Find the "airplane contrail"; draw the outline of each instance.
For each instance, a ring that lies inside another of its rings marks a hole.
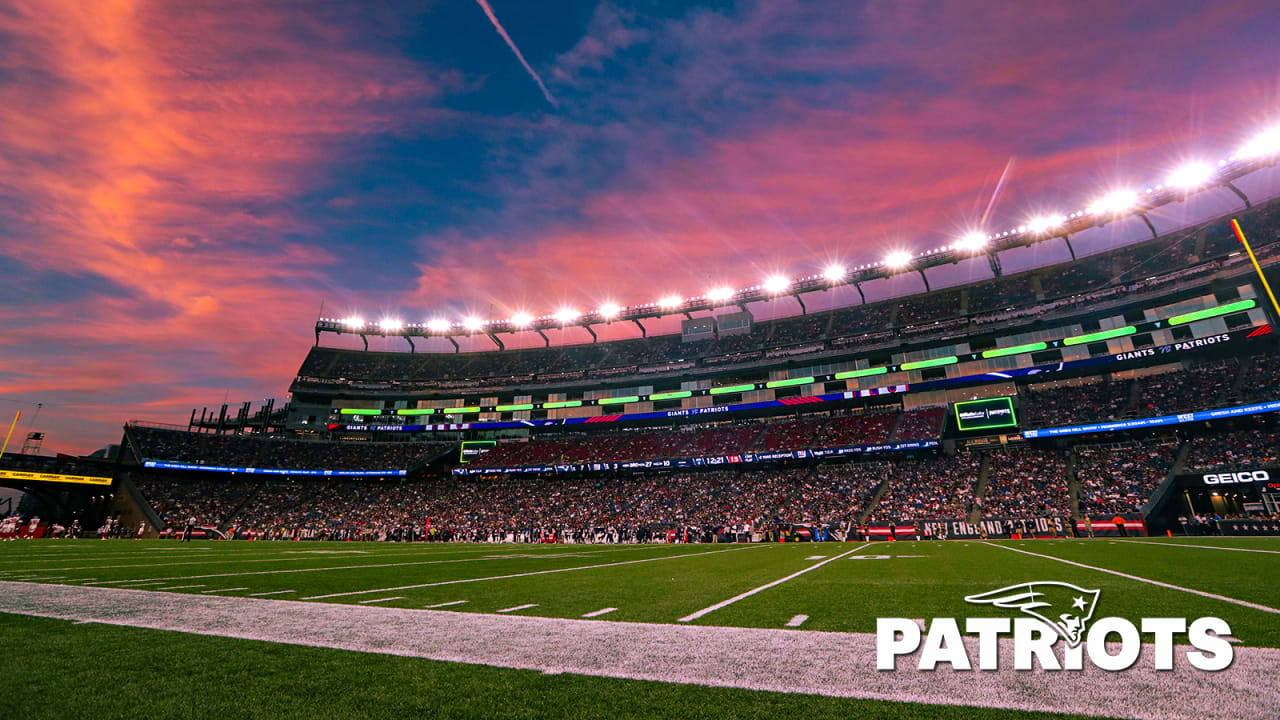
[[[497,31],[518,59],[530,76],[534,79],[547,101],[554,106],[558,107],[558,103],[548,90],[543,81],[526,60],[519,49],[500,23],[487,0],[475,0],[485,13]]]

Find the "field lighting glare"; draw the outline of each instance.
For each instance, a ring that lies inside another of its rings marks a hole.
[[[844,279],[847,270],[842,266],[838,264],[831,264],[824,269],[823,276],[824,278],[831,282],[838,282]]]
[[[462,322],[464,329],[471,331],[475,331],[481,329],[484,323],[480,318],[473,316],[465,317]]]
[[[347,327],[352,328],[363,327],[365,323],[364,319],[358,316],[352,316],[342,320],[342,324]]]
[[[447,320],[439,318],[428,320],[427,327],[430,331],[437,332],[447,332],[450,328],[450,324]]]
[[[911,253],[904,251],[895,251],[886,256],[884,260],[885,265],[893,269],[898,269],[903,268],[910,264],[913,258]]]
[[[1253,138],[1240,149],[1238,156],[1245,159],[1251,159],[1280,153],[1280,124],[1261,133]]]
[[[974,231],[966,234],[959,239],[955,244],[959,249],[971,252],[976,252],[985,247],[988,241],[986,235],[978,231]]]
[[[672,295],[661,298],[658,302],[659,307],[669,310],[677,308],[684,302],[682,297]]]
[[[579,315],[578,311],[568,308],[560,308],[554,315],[555,319],[562,324],[567,324],[576,319]]]
[[[1167,184],[1171,186],[1187,190],[1198,188],[1208,183],[1215,171],[1210,165],[1203,163],[1191,163],[1176,170],[1168,177]]]
[[[763,286],[766,291],[771,294],[779,294],[785,292],[791,284],[790,280],[780,275],[774,275],[769,277],[764,281]]]
[[[599,307],[598,312],[601,317],[607,319],[611,319],[617,317],[621,311],[620,306],[612,302],[606,302]]]
[[[1105,214],[1118,215],[1133,208],[1138,203],[1138,196],[1136,192],[1129,190],[1119,190],[1111,193],[1096,202],[1087,209],[1090,214]]]
[[[734,293],[733,289],[726,287],[717,287],[707,292],[707,298],[712,301],[716,302],[720,302],[728,300],[732,297]]]
[[[1032,219],[1028,222],[1027,227],[1029,231],[1037,235],[1046,233],[1060,226],[1065,222],[1066,218],[1060,215],[1053,215],[1049,216],[1039,216]]]
[[[384,318],[379,323],[379,328],[385,332],[395,332],[400,330],[403,328],[403,324],[400,320],[389,318]]]
[[[531,325],[533,320],[532,316],[525,312],[521,311],[516,313],[511,317],[510,322],[517,327],[527,327]]]

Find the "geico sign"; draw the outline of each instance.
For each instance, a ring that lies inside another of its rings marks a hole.
[[[1268,472],[1264,470],[1257,470],[1255,471],[1246,471],[1230,473],[1204,474],[1203,479],[1204,484],[1209,485],[1234,484],[1246,484],[1256,482],[1265,482],[1270,480],[1270,476]]]

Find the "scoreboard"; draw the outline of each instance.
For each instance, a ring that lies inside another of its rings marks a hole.
[[[957,431],[967,432],[1014,428],[1019,425],[1012,397],[1002,396],[977,400],[957,402],[953,406]]]

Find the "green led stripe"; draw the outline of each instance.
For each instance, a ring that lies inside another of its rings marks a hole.
[[[744,384],[740,385],[720,387],[710,389],[710,395],[716,395],[738,393],[751,391],[756,389],[755,384]]]
[[[1255,300],[1249,299],[1228,304],[1172,317],[1169,321],[1169,325],[1179,325],[1250,309],[1256,306]]]
[[[375,416],[380,415],[384,412],[380,409],[366,409],[344,408],[339,411],[341,415],[370,415]]]
[[[900,368],[905,371],[928,368],[953,364],[958,362],[957,356],[949,356],[939,358],[903,363]]]
[[[1037,342],[1028,344],[995,349],[982,352],[983,359],[995,358],[1043,350],[1047,348],[1046,342]]]
[[[639,402],[639,396],[632,396],[605,398],[601,398],[597,401],[599,405],[609,405]]]
[[[835,375],[835,380],[843,380],[885,374],[889,371],[887,367],[872,368],[850,371],[840,372]]]
[[[1065,338],[1063,341],[1065,345],[1070,346],[1106,340],[1112,338],[1130,335],[1136,333],[1136,328],[1132,325],[1083,335]]]
[[[511,412],[532,410],[534,406],[530,402],[525,404],[499,405],[494,410],[498,412]]]
[[[406,416],[421,415],[429,415],[434,413],[436,409],[430,408],[415,408],[411,409],[405,409],[397,410],[397,414]]]
[[[653,394],[649,396],[649,400],[653,401],[657,401],[678,399],[687,398],[692,395],[691,391],[673,391],[671,392],[666,392]]]
[[[814,382],[814,377],[810,376],[811,377],[793,378],[784,380],[770,381],[766,383],[766,388],[776,388],[810,384]]]
[[[548,402],[543,404],[543,409],[550,409],[573,408],[582,406],[582,401],[578,400],[571,401]]]
[[[439,411],[444,414],[456,414],[479,413],[481,409],[479,406],[472,406],[468,407],[444,408]]]

